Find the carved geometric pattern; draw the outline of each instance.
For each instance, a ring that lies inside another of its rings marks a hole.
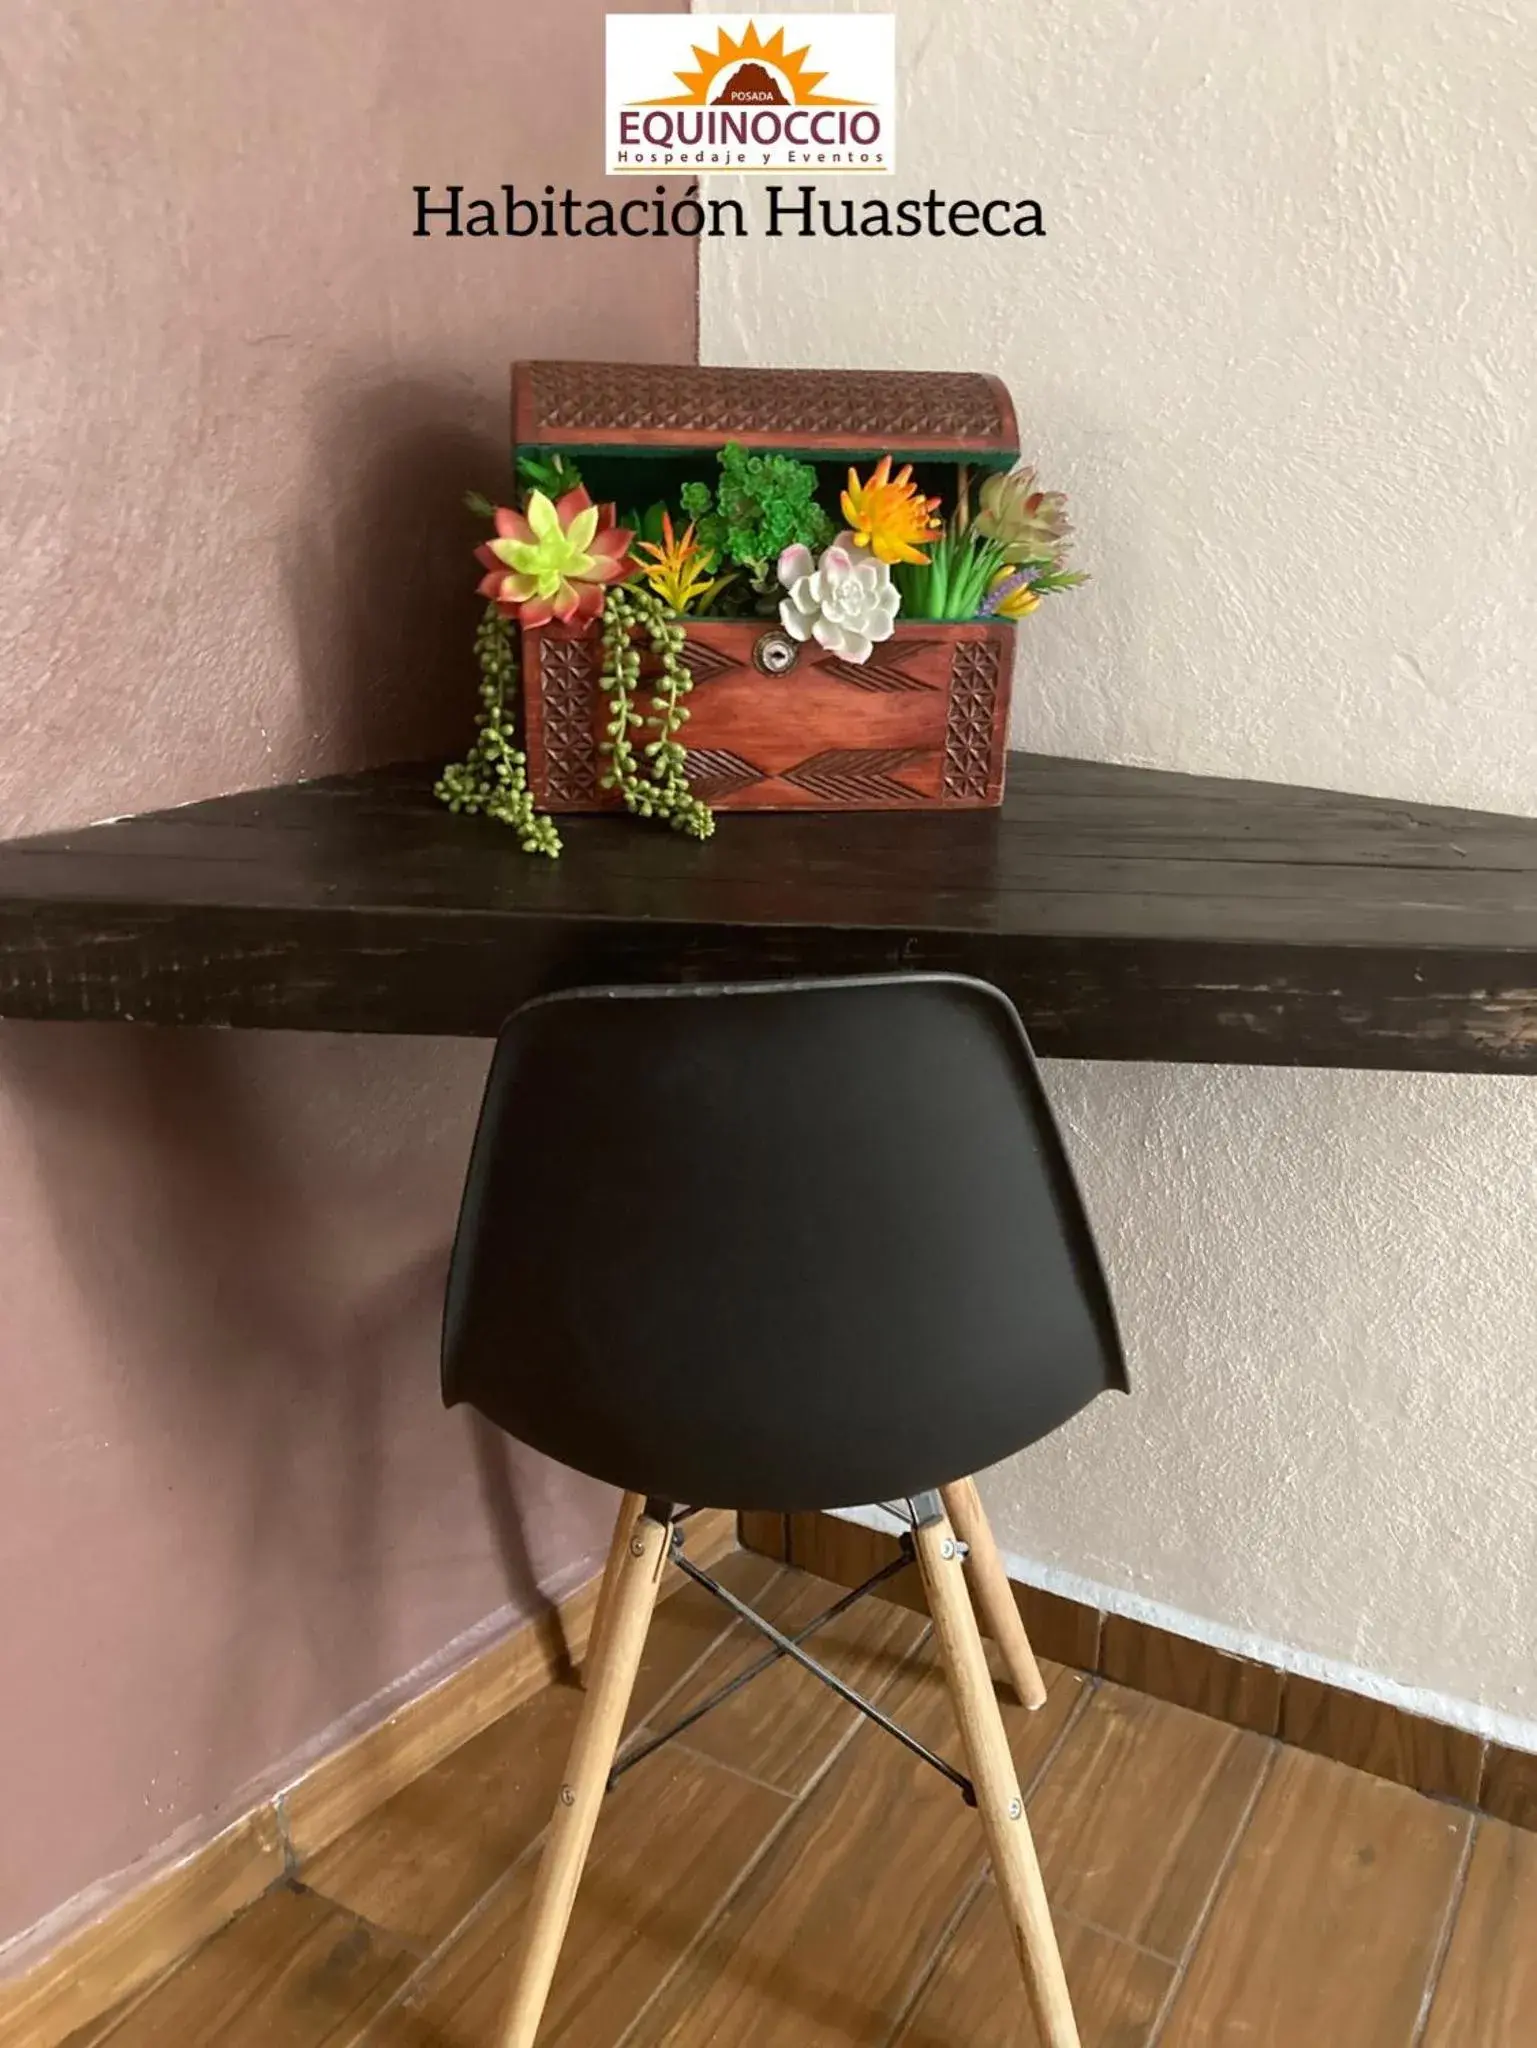
[[[600,779],[599,758],[594,730],[594,711],[602,660],[601,639],[595,635],[566,639],[545,635],[540,652],[539,681],[545,756],[545,778],[549,802],[589,802],[598,792]]]
[[[942,783],[945,797],[978,799],[986,797],[992,763],[994,726],[1000,685],[1003,650],[995,640],[963,641],[954,650]]]
[[[894,772],[924,757],[924,749],[890,750],[828,750],[782,772],[783,779],[831,803],[845,805],[875,802],[921,802],[918,793],[896,780]]]
[[[910,692],[936,689],[939,685],[929,678],[912,674],[900,664],[903,659],[914,659],[929,654],[940,643],[933,641],[909,641],[899,643],[899,651],[876,650],[865,664],[857,666],[838,659],[825,659],[819,665],[824,674],[860,690],[873,693]]]
[[[765,771],[726,749],[690,749],[686,753],[684,766],[689,785],[695,795],[708,802],[719,801],[764,779]]]
[[[735,672],[744,665],[740,659],[723,653],[707,643],[690,636],[681,651],[683,661],[696,683],[710,680],[725,674]]]
[[[808,444],[825,439],[842,446],[867,442],[895,448],[919,441],[1008,443],[1009,433],[994,389],[983,375],[955,372],[791,371],[551,361],[529,366],[535,425],[540,440],[581,432],[628,433],[700,432],[731,438],[782,434]]]

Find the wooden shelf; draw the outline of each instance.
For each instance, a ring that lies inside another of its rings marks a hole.
[[[0,1015],[20,1018],[486,1036],[529,994],[582,983],[946,968],[985,977],[1014,997],[1043,1056],[1537,1073],[1537,821],[1251,783],[1016,754],[1001,813],[734,816],[702,847],[621,817],[563,820],[567,854],[554,864],[523,856],[502,827],[450,816],[432,799],[427,768],[384,770],[248,793],[0,847]]]

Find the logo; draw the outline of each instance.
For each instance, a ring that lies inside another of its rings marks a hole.
[[[895,168],[895,20],[893,15],[608,15],[607,21],[606,159],[609,173],[844,171],[890,174]]]

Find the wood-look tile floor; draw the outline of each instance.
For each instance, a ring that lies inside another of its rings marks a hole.
[[[1004,1708],[1088,2048],[1537,2048],[1537,1837],[1165,1703],[1048,1664],[1049,1701],[1039,1714]],[[607,1802],[546,2018],[540,2048],[1038,2048],[973,1815],[939,1777],[803,1674],[781,1664],[623,1779]],[[70,2048],[224,2043],[234,2048],[491,2048],[539,1846],[582,1695],[557,1687],[481,1735],[336,1843],[119,2013],[76,2037]],[[820,1654],[932,1745],[954,1754],[956,1731],[923,1619],[871,1600],[825,1631]],[[740,1666],[755,1646],[704,1593],[688,1587],[659,1609],[636,1694],[636,1725],[659,1726]],[[793,1628],[840,1592],[741,1552],[721,1567],[727,1582]]]

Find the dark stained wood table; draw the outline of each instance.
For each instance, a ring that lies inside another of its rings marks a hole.
[[[484,1036],[531,993],[584,983],[942,969],[984,976],[1014,997],[1041,1054],[1052,1056],[1537,1073],[1537,821],[1260,784],[1018,755],[1001,813],[730,816],[704,847],[622,817],[563,820],[567,853],[555,864],[523,856],[504,828],[448,815],[430,796],[431,770],[402,768],[275,788],[0,846],[0,1015],[19,1018]]]

